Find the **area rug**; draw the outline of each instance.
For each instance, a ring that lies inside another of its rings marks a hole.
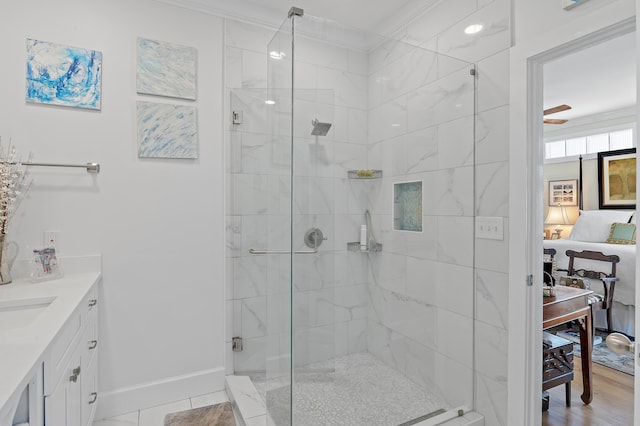
[[[630,375],[634,375],[634,357],[633,353],[623,354],[617,354],[608,349],[605,341],[606,339],[607,333],[596,329],[596,336],[601,338],[601,342],[593,346],[592,357],[592,362],[612,368]],[[577,331],[565,331],[557,334],[574,342],[574,356],[580,356],[581,350],[579,342],[579,335]],[[572,334],[574,338],[571,338]]]
[[[164,420],[164,426],[235,426],[235,422],[233,414],[232,407],[230,401],[218,404],[199,408],[191,409],[175,413],[167,414]]]

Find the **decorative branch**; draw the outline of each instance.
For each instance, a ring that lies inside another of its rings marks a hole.
[[[0,138],[0,235],[6,235],[10,220],[15,212],[18,208],[30,186],[31,181],[27,179],[28,175],[27,168],[21,164],[21,160],[15,148],[10,141],[6,150],[4,148]]]

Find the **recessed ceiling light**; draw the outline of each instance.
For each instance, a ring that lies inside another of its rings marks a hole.
[[[400,127],[400,124],[395,123],[390,125],[393,127]]]
[[[268,100],[265,101],[265,104],[270,105],[274,105],[276,102],[273,100],[268,99]]]
[[[286,56],[284,52],[272,51],[269,54],[271,58],[276,59],[281,59],[285,57]]]
[[[483,25],[481,24],[473,24],[465,28],[464,32],[467,34],[475,34],[483,30]]]

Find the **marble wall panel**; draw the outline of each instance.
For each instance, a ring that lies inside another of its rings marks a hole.
[[[437,127],[437,136],[438,168],[443,169],[455,167],[470,166],[474,165],[474,126],[475,120],[473,114],[465,117],[447,122],[442,124]]]
[[[508,390],[506,381],[498,381],[488,378],[481,374],[475,373],[475,395],[476,399],[475,406],[476,410],[484,416],[485,424],[489,424],[499,426],[508,426],[507,419],[508,404],[505,403],[508,399]]]
[[[267,87],[267,63],[264,52],[255,52],[247,50],[242,50],[242,75],[241,88],[263,88]]]
[[[437,259],[443,262],[451,263],[463,266],[473,266],[474,247],[473,246],[473,217],[438,217],[437,240]]]
[[[435,360],[435,379],[436,387],[443,396],[450,406],[469,405],[473,399],[474,392],[473,385],[473,370],[446,356],[436,353]]]
[[[471,370],[473,367],[473,358],[474,354],[471,350],[470,342],[473,342],[473,321],[472,317],[460,315],[449,311],[445,309],[437,309],[437,351],[444,356],[461,364]]]
[[[242,88],[242,48],[227,47],[225,54],[225,86],[229,88]]]
[[[395,137],[405,134],[407,130],[407,98],[403,96],[374,108],[369,111],[369,127],[368,132],[370,142],[376,142]]]
[[[481,322],[476,322],[475,363],[476,371],[486,377],[498,382],[506,382],[507,377],[508,353],[508,337],[507,332],[504,328],[497,327]]]
[[[234,290],[234,299],[240,299],[267,295],[267,258],[263,256],[255,256],[247,255],[242,257],[237,257],[233,259],[234,267],[234,278],[236,284]]]
[[[476,212],[478,216],[500,216],[504,217],[508,216],[509,198],[508,191],[509,187],[508,170],[508,162],[493,163],[476,165]]]
[[[242,324],[240,336],[247,339],[266,336],[267,330],[267,299],[264,295],[260,297],[248,298],[241,299],[241,318]]]
[[[509,152],[508,135],[509,130],[508,121],[509,108],[506,106],[496,108],[487,110],[479,113],[476,119],[476,139],[475,143],[476,157],[476,164],[483,164],[508,161]]]
[[[442,216],[473,216],[474,183],[473,185],[474,170],[472,166],[455,168],[426,173],[424,176],[424,189],[425,193],[423,210],[425,215]]]
[[[508,329],[508,297],[509,293],[508,274],[480,269],[476,269],[476,274],[475,296],[476,304],[476,319],[499,328]]]
[[[363,109],[367,109],[367,88],[368,82],[367,77],[359,74],[328,68],[318,67],[318,89],[331,89],[335,90],[335,105]]]
[[[372,276],[372,284],[393,292],[400,294],[406,294],[406,256],[385,252],[379,253],[377,260],[377,264],[371,266]]]
[[[476,0],[458,0],[454,1],[440,1],[426,12],[420,15],[406,26],[404,38],[407,42],[424,46],[427,42],[457,23],[464,17],[469,15],[477,10]]]
[[[387,102],[436,80],[438,69],[437,54],[418,47],[407,47],[402,55],[392,61],[387,63],[381,68],[370,75],[369,80],[369,108],[377,106],[383,103]]]
[[[250,50],[255,52],[266,53],[266,47],[274,36],[275,32],[274,30],[251,24],[246,22],[242,22],[230,19],[225,20],[225,44],[227,48],[236,48]]]
[[[510,16],[510,0],[496,0],[452,25],[438,35],[438,52],[471,62],[476,62],[497,52],[511,47]],[[464,30],[467,26],[481,22],[485,25],[482,31],[471,35],[465,34]]]
[[[349,49],[332,44],[327,43],[321,40],[312,39],[308,37],[303,36],[296,38],[296,60],[302,62],[319,65],[328,68],[336,70],[345,71],[349,71]]]
[[[407,339],[400,334],[374,321],[369,320],[367,324],[367,350],[390,367],[394,368],[402,372],[405,371],[407,352]]]
[[[465,68],[450,74],[407,95],[407,130],[413,131],[459,118],[473,115],[475,107],[475,86],[473,78]]]
[[[432,171],[439,167],[441,153],[440,148],[441,145],[439,131],[437,126],[431,127],[412,132],[405,135],[405,147],[406,165],[405,169],[407,174],[419,173],[428,171]]]
[[[478,70],[478,111],[483,112],[494,108],[503,106],[509,104],[509,49],[499,52],[478,62],[477,66]]]

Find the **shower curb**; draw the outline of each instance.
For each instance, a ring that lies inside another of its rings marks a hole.
[[[238,426],[266,426],[267,422],[266,408],[262,398],[248,376],[227,375],[225,379],[225,389],[234,410],[234,417]]]

